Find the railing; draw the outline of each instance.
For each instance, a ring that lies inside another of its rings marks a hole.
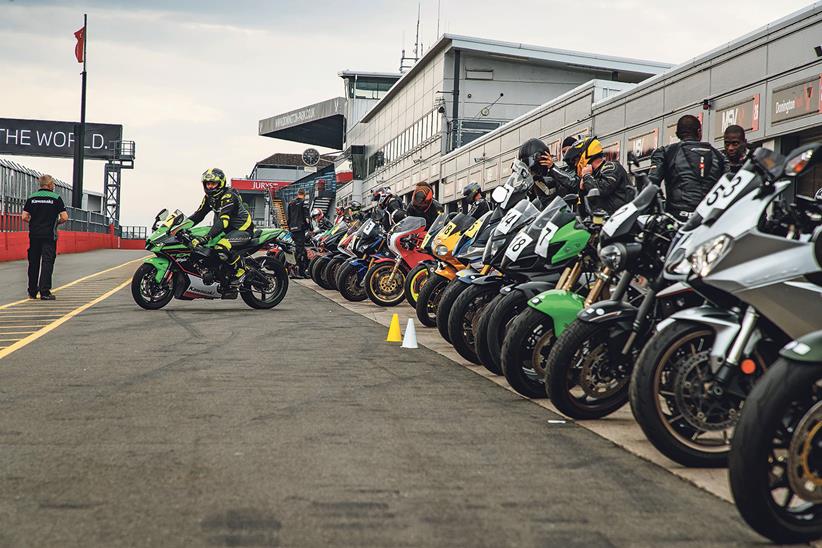
[[[148,231],[147,227],[143,226],[121,226],[119,232],[120,237],[124,239],[132,239],[145,240],[148,236]]]
[[[107,217],[101,214],[84,210],[67,207],[66,209],[69,216],[69,221],[59,226],[58,229],[71,231],[84,232],[107,233],[111,229]]]

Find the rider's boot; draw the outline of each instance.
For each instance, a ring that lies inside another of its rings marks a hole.
[[[223,299],[237,299],[239,288],[246,275],[246,270],[240,265],[239,256],[229,264],[232,266],[233,271],[230,275],[230,280],[227,287],[226,286],[223,292]]]

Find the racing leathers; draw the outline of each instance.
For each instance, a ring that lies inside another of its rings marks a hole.
[[[407,215],[410,216],[419,217],[425,219],[426,223],[426,229],[430,227],[433,222],[443,211],[443,207],[436,200],[432,200],[426,209],[419,208],[413,204],[409,205],[406,210]]]
[[[695,210],[698,205],[726,170],[726,160],[723,154],[708,143],[691,140],[685,140],[655,149],[651,157],[651,167],[648,174],[649,181],[659,186],[665,180],[666,209],[676,216],[683,218]]]
[[[467,211],[467,215],[475,219],[479,219],[486,213],[491,210],[488,201],[483,198],[475,201],[470,204]]]
[[[604,209],[608,214],[612,214],[623,205],[632,199],[629,189],[631,185],[626,170],[617,162],[605,159],[591,174],[587,174],[582,177],[582,189],[586,193],[595,188],[600,192],[599,197],[591,200],[593,207]]]
[[[236,190],[229,188],[219,194],[210,196],[206,195],[198,208],[188,219],[196,225],[202,221],[208,213],[213,211],[214,219],[210,230],[203,238],[203,243],[207,243],[219,234],[223,234],[222,238],[214,245],[214,249],[218,252],[218,256],[232,267],[235,281],[240,279],[244,273],[244,269],[239,265],[240,255],[232,249],[247,243],[253,237],[254,227],[251,215]]]

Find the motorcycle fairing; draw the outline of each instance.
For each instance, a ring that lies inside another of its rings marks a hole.
[[[815,331],[804,336],[790,343],[781,349],[779,353],[781,357],[794,361],[818,365],[822,362],[822,331]]]
[[[575,320],[578,314],[583,308],[584,302],[584,298],[576,293],[567,290],[551,289],[536,296],[528,301],[528,306],[539,311],[553,319],[554,327],[554,334],[557,338],[564,331],[567,326]]]

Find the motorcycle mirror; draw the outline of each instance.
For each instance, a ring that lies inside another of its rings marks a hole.
[[[502,186],[497,186],[492,192],[491,197],[493,201],[499,204],[503,202],[507,196],[507,190]]]
[[[808,171],[808,169],[822,162],[822,143],[812,143],[800,147],[792,151],[789,154],[784,164],[784,174],[789,177],[796,177]]]

